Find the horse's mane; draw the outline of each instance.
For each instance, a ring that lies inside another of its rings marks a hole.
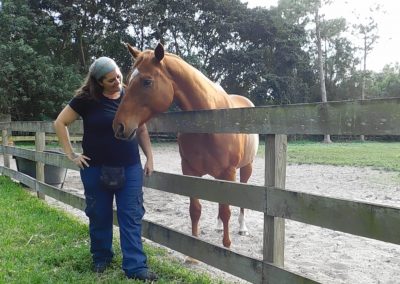
[[[166,52],[165,51],[163,60],[167,61],[172,60],[171,62],[177,63],[182,69],[176,69],[170,68],[169,64],[165,64],[164,66],[166,70],[169,74],[175,74],[180,76],[184,75],[185,76],[187,75],[187,71],[195,75],[194,77],[201,78],[200,82],[201,81],[208,85],[212,88],[214,88],[217,93],[222,93],[226,94],[225,90],[218,84],[214,82],[206,76],[199,70],[195,67],[187,62],[181,57],[175,54]],[[127,81],[129,79],[135,69],[145,58],[152,57],[154,54],[153,50],[144,50],[141,57],[140,55],[135,61],[132,67],[127,76]],[[185,71],[183,73],[183,68]]]
[[[166,56],[171,57],[171,58],[176,60],[181,64],[184,66],[190,68],[188,69],[192,71],[199,77],[200,77],[206,82],[212,86],[218,91],[222,91],[222,92],[226,93],[224,89],[218,84],[214,82],[199,70],[195,67],[187,62],[182,58],[179,56],[175,54],[169,53],[165,53]]]
[[[174,57],[183,61],[184,61],[181,57],[175,54],[171,53],[166,53],[164,54],[172,57]]]

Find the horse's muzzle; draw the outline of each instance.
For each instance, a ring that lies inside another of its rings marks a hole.
[[[136,130],[138,129],[134,129],[128,136],[125,132],[125,128],[123,124],[121,123],[114,128],[115,137],[118,139],[125,140],[132,140],[134,139],[136,135]]]

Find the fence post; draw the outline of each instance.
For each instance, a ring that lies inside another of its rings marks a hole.
[[[8,146],[8,142],[9,134],[7,130],[8,129],[2,129],[2,145],[4,146]],[[3,147],[3,156],[4,166],[8,168],[10,168],[10,155],[6,154],[5,155],[5,150]],[[4,114],[0,115],[0,122],[11,122],[11,115],[2,115]]]
[[[35,135],[35,142],[36,152],[43,152],[45,149],[45,132],[36,132]],[[44,173],[44,163],[42,162],[36,161],[36,177],[37,181],[39,181],[44,182],[45,178]],[[45,195],[44,194],[39,192],[36,188],[37,193],[37,197],[41,199],[45,199]]]
[[[267,135],[265,143],[265,186],[270,187],[276,187],[284,189],[285,187],[286,173],[287,135]],[[285,229],[285,219],[271,216],[264,212],[264,229],[263,252],[263,260],[279,266],[284,266],[284,251]],[[266,276],[263,272],[263,278]]]

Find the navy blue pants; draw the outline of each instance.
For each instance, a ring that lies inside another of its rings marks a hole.
[[[127,276],[137,275],[142,274],[147,272],[147,259],[143,249],[141,238],[141,222],[144,214],[142,185],[143,181],[143,172],[141,164],[139,162],[137,165],[125,167],[126,181],[125,186],[121,189],[114,192],[104,189],[100,184],[100,171],[101,167],[89,167],[80,171],[81,177],[84,187],[86,202],[86,207],[85,212],[89,219],[90,247],[94,263],[110,262],[114,254],[112,246],[113,230],[113,200],[115,194],[117,209],[117,216],[120,233],[120,241],[122,254],[123,258],[122,267]]]

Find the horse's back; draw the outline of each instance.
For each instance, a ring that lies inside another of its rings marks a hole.
[[[245,166],[253,161],[257,153],[258,148],[259,144],[259,135],[257,134],[243,134],[244,145],[243,149],[244,149],[243,157],[240,162],[238,166],[238,168]],[[233,95],[229,95],[233,105],[232,107],[235,108],[254,107],[254,104],[247,98],[243,96],[237,95],[231,94]]]
[[[233,106],[231,107],[235,108],[250,107],[254,107],[254,104],[247,98],[243,96],[231,94],[229,97],[231,99]]]

